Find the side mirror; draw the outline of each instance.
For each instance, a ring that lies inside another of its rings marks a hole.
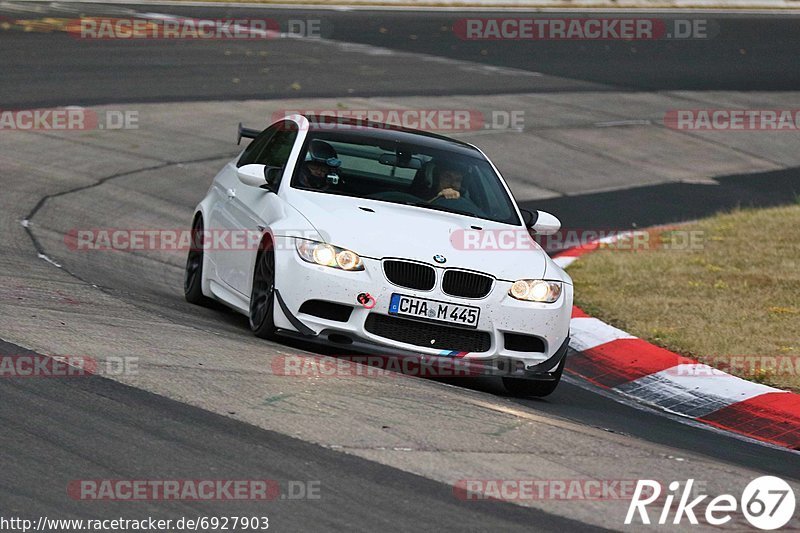
[[[260,187],[267,184],[266,173],[266,166],[258,164],[250,164],[237,168],[237,177],[243,184],[254,187]]]
[[[551,214],[543,211],[537,211],[521,210],[525,224],[529,228],[539,235],[551,235],[556,233],[561,229],[561,224],[558,218]]]
[[[283,171],[281,167],[268,166],[257,164],[248,164],[237,169],[237,176],[240,181],[246,185],[261,188],[275,192],[279,181]]]

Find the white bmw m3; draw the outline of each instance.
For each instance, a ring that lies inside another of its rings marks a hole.
[[[195,211],[192,228],[194,243],[187,260],[184,289],[187,301],[202,304],[215,299],[248,316],[253,333],[262,338],[286,335],[383,355],[408,355],[465,360],[502,377],[505,388],[514,394],[544,396],[554,391],[563,371],[568,344],[573,292],[571,279],[536,243],[529,233],[549,234],[558,231],[561,223],[549,213],[520,210],[498,170],[476,146],[438,135],[374,123],[291,114],[260,132],[240,127],[238,135],[254,139],[238,157],[226,164]],[[237,249],[208,245],[214,231],[248,232],[254,245]]]

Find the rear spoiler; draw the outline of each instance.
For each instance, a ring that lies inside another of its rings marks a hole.
[[[238,126],[237,145],[239,145],[243,137],[246,138],[253,139],[258,136],[262,132],[259,130],[244,127],[241,121]]]

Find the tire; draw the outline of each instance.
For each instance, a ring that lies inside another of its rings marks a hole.
[[[212,300],[205,296],[202,291],[203,269],[203,221],[201,216],[198,216],[192,226],[191,235],[191,246],[187,256],[184,279],[184,293],[186,301],[195,305],[208,306]]]
[[[275,339],[276,329],[274,325],[275,287],[275,266],[274,251],[269,241],[265,241],[268,246],[262,246],[257,255],[254,270],[250,302],[250,327],[256,337],[267,339]]]
[[[509,394],[519,397],[544,397],[553,393],[560,382],[567,357],[563,357],[554,374],[555,379],[546,381],[521,378],[502,377],[503,386]]]

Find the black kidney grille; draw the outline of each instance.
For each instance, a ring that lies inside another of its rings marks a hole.
[[[486,275],[455,270],[447,270],[443,276],[442,287],[443,292],[450,295],[468,298],[482,298],[490,293],[494,279]]]
[[[491,337],[489,332],[472,330],[384,315],[371,313],[365,323],[365,330],[378,336],[403,343],[422,347],[453,351],[478,353],[488,351],[491,346]]]
[[[384,262],[383,266],[385,275],[389,281],[396,285],[417,290],[423,290],[427,291],[433,289],[436,281],[435,271],[432,267],[422,264],[405,261],[389,260]]]

